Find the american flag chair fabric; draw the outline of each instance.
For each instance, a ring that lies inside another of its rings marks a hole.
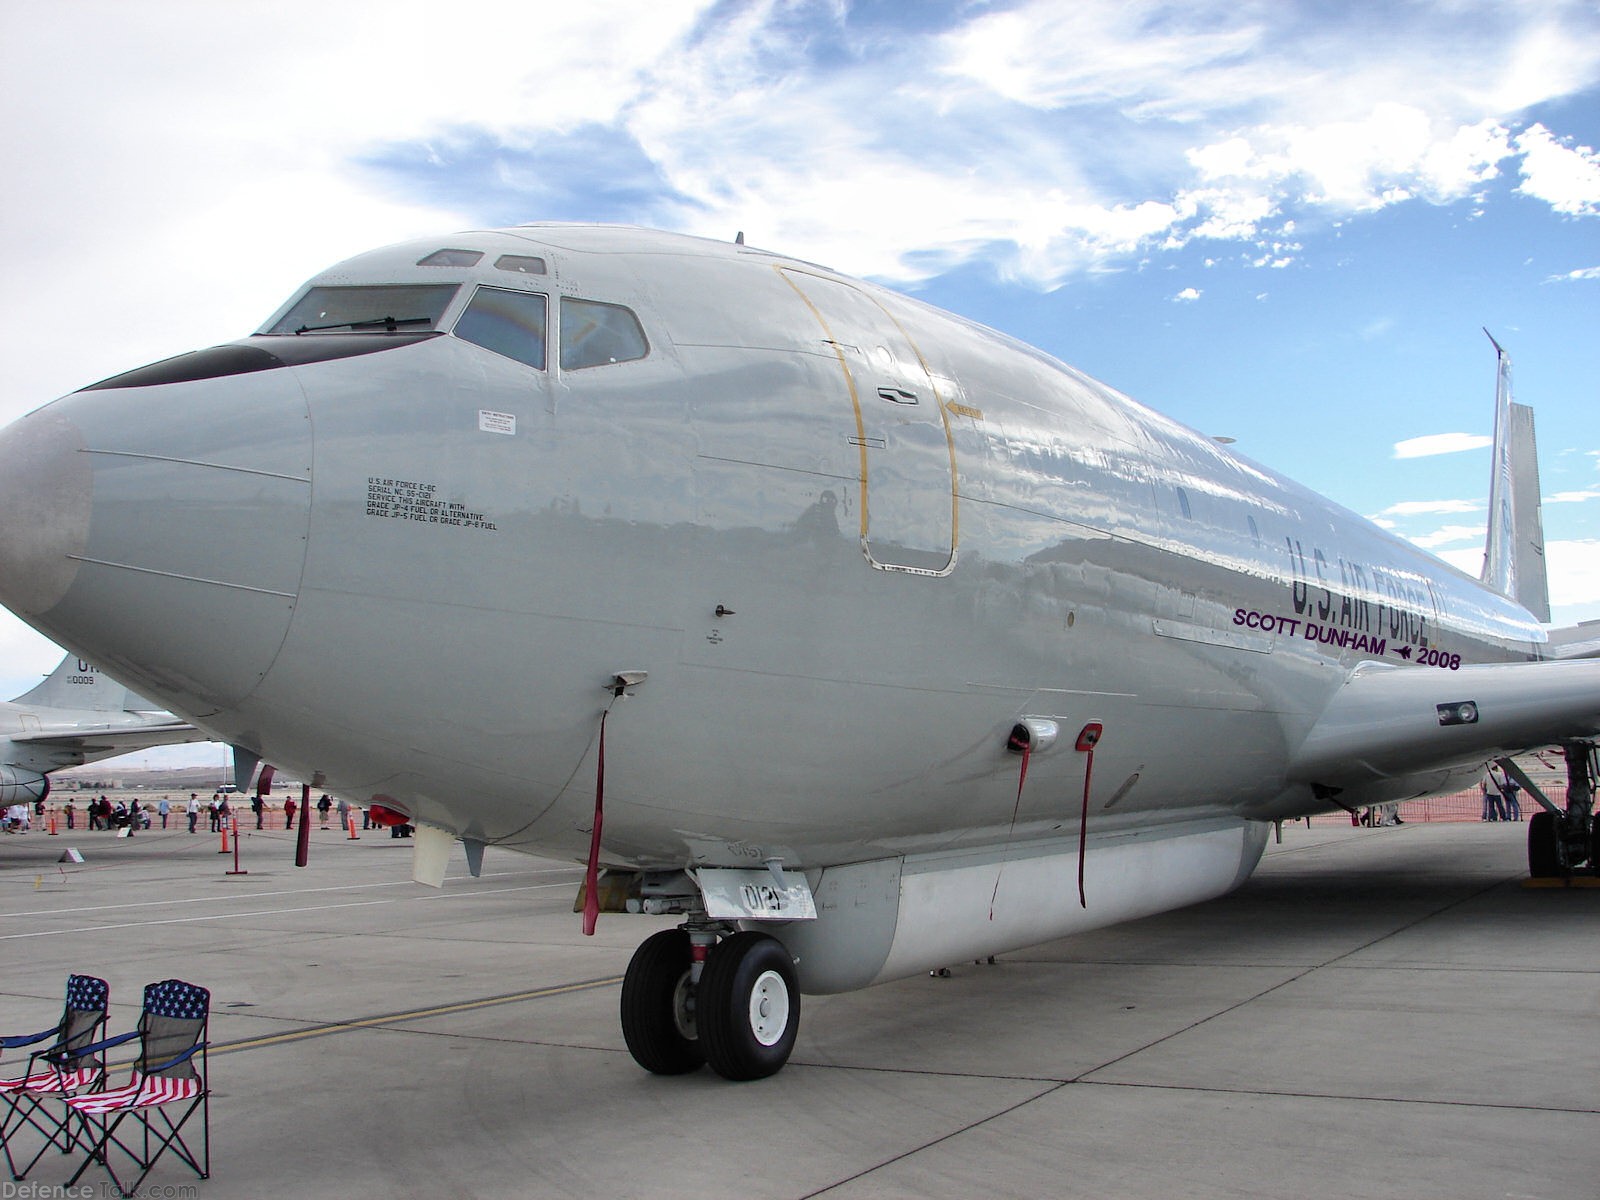
[[[141,1047],[126,1085],[65,1098],[69,1122],[74,1121],[73,1146],[85,1151],[85,1159],[65,1185],[69,1190],[93,1163],[102,1166],[122,1196],[133,1196],[154,1165],[170,1149],[202,1179],[210,1177],[207,1060],[210,990],[172,978],[146,987],[138,1029],[98,1044],[101,1049],[138,1039]],[[183,1135],[184,1126],[197,1111],[201,1114],[198,1155],[190,1148]],[[139,1173],[128,1185],[117,1175],[118,1155],[128,1158]]]
[[[52,1145],[66,1153],[70,1148],[66,1122],[43,1105],[44,1098],[81,1094],[103,1086],[105,1069],[103,1055],[89,1050],[106,1026],[110,986],[98,977],[74,974],[68,977],[63,1015],[56,1026],[36,1034],[0,1037],[0,1052],[34,1046],[22,1073],[0,1076],[0,1100],[5,1106],[0,1118],[0,1143],[13,1179],[20,1180]],[[43,1135],[45,1140],[28,1163],[18,1169],[16,1144],[25,1128]]]

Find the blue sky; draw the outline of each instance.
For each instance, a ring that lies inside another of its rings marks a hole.
[[[1556,620],[1600,619],[1600,16],[1593,3],[1453,1],[1356,5],[1270,0],[1077,0],[1071,3],[617,2],[585,4],[341,0],[308,18],[277,3],[64,3],[0,6],[0,148],[9,167],[2,219],[10,252],[0,302],[13,353],[0,386],[0,421],[118,369],[247,333],[308,274],[361,249],[425,233],[538,219],[622,221],[748,241],[879,280],[1023,338],[1377,520],[1475,573],[1484,517],[1494,364],[1486,325],[1513,355],[1517,398],[1536,408]],[[59,656],[18,622],[0,617],[0,695],[20,692]],[[1406,448],[1469,447],[1401,458]]]

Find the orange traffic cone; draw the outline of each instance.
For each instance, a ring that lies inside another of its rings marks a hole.
[[[57,823],[57,819],[53,813],[49,820],[49,827],[48,832],[50,836],[58,836]]]
[[[348,831],[348,836],[347,840],[360,840],[357,834],[353,813],[347,813],[346,819],[346,823]]]
[[[230,853],[229,836],[228,825],[226,821],[221,824],[221,846],[218,853],[225,854]]]

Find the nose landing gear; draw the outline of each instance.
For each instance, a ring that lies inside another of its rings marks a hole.
[[[621,1013],[625,1041],[637,1063],[656,1074],[686,1074],[704,1062],[725,1079],[741,1081],[768,1077],[786,1065],[798,1032],[800,997],[793,962],[784,945],[769,935],[753,931],[732,932],[711,946],[714,933],[702,927],[661,931],[645,941],[634,955],[622,986]]]

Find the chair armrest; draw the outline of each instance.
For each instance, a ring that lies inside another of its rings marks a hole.
[[[187,1060],[200,1050],[208,1046],[208,1042],[198,1042],[168,1061],[158,1064],[148,1064],[144,1070],[146,1074],[154,1074],[177,1065]]]
[[[48,1037],[59,1034],[61,1026],[57,1025],[43,1032],[31,1035],[20,1035],[0,1037],[0,1049],[11,1049],[34,1044]]]
[[[43,1049],[33,1051],[29,1059],[29,1074],[33,1073],[34,1064],[41,1061],[48,1066],[58,1069],[65,1063],[78,1056],[67,1052],[68,1048],[65,1043],[58,1042],[53,1045]]]
[[[123,1044],[139,1037],[139,1032],[136,1030],[78,1048],[71,1053],[70,1057],[78,1058],[99,1052],[103,1050]]]

